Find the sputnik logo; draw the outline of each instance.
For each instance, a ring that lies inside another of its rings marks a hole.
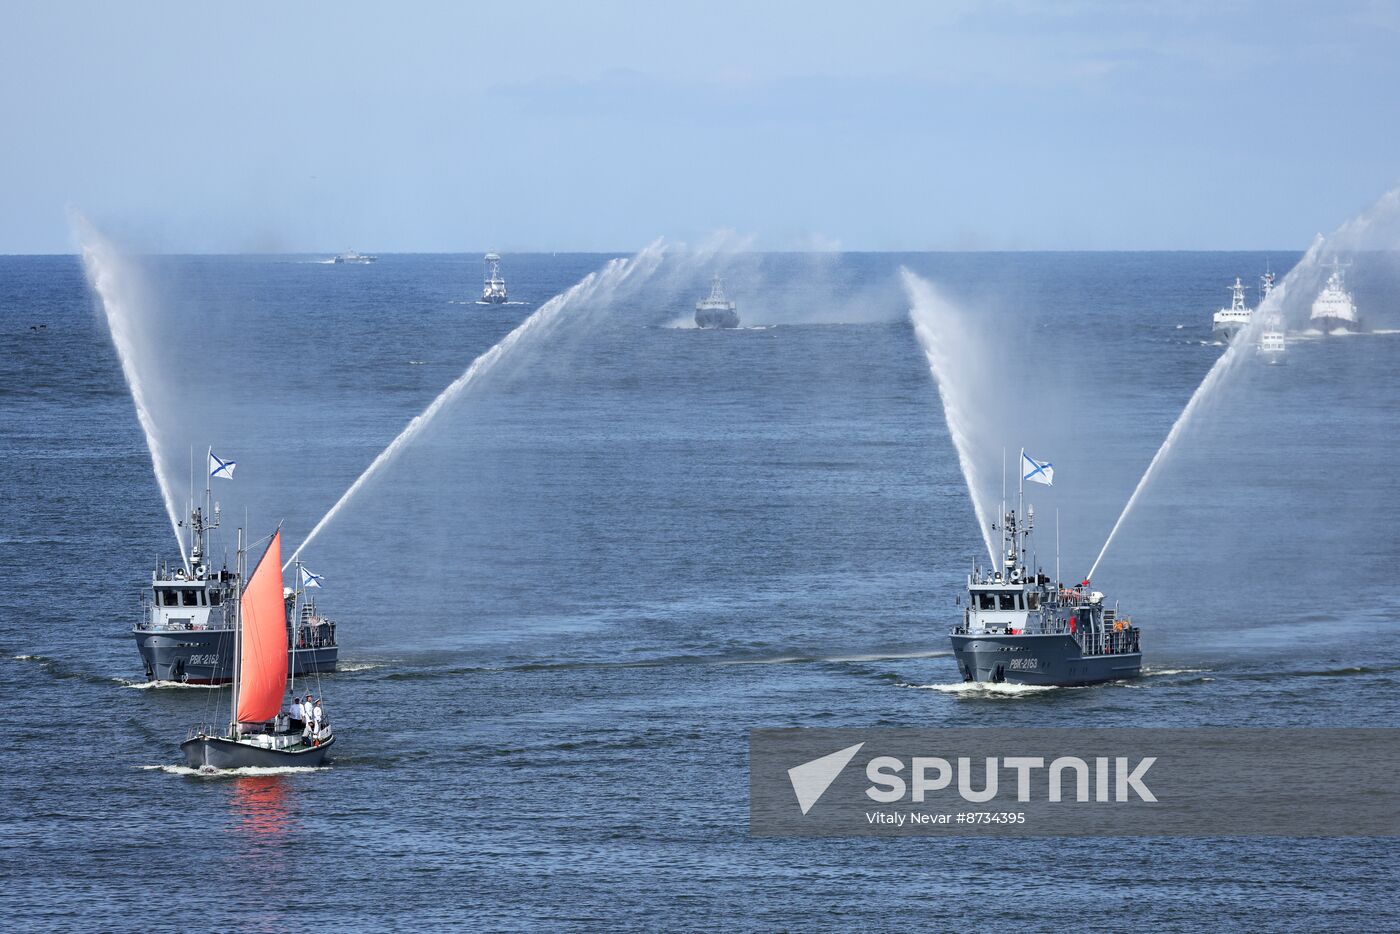
[[[819,800],[862,746],[863,742],[788,769],[788,774],[802,814],[806,815]]]

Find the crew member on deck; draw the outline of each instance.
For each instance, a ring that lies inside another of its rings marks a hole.
[[[320,700],[315,700],[312,717],[313,727],[313,733],[319,735],[322,728],[323,716],[323,712]]]
[[[290,714],[289,729],[294,732],[299,732],[303,731],[305,725],[304,720],[303,706],[300,698],[294,697],[290,710]]]

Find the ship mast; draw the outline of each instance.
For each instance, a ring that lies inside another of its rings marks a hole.
[[[242,585],[245,571],[244,530],[239,528],[235,564],[234,612],[234,631],[235,635],[229,737],[237,739],[237,718],[239,687],[239,681],[241,673],[242,595]]]

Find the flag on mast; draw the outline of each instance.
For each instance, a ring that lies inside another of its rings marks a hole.
[[[1038,462],[1022,451],[1022,461],[1023,479],[1046,485],[1053,485],[1053,464],[1049,462]]]
[[[314,574],[304,566],[301,568],[302,584],[303,589],[310,588],[321,588],[323,579],[321,575]]]
[[[226,461],[221,459],[210,450],[209,454],[208,469],[210,478],[232,479],[236,465],[235,461]]]

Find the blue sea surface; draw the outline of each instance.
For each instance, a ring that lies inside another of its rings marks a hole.
[[[327,581],[318,603],[339,622],[341,671],[319,681],[338,735],[332,766],[312,773],[203,777],[175,767],[188,728],[226,715],[226,691],[146,684],[131,633],[152,568],[179,555],[121,366],[76,256],[0,257],[0,867],[6,927],[108,930],[470,929],[1047,930],[1385,930],[1400,927],[1400,846],[1387,839],[761,839],[748,836],[748,730],[804,726],[1397,726],[1400,662],[1396,466],[1400,461],[1400,285],[1359,269],[1354,288],[1370,334],[1294,339],[1283,366],[1252,365],[1201,408],[1119,534],[1093,581],[1142,626],[1147,674],[1133,683],[1033,692],[963,690],[947,648],[967,570],[985,552],[928,364],[909,323],[899,268],[925,276],[997,338],[992,356],[965,361],[1021,387],[1013,400],[987,399],[977,418],[1038,424],[1035,455],[1056,462],[1055,490],[1038,490],[1037,562],[1053,565],[1055,509],[1065,579],[1084,575],[1160,441],[1222,350],[1208,327],[1233,278],[1288,268],[1298,253],[770,254],[733,259],[727,286],[746,327],[722,332],[684,327],[712,271],[682,264],[563,312],[452,401],[322,532],[303,557]],[[479,356],[543,304],[613,256],[507,255],[503,271],[517,305],[481,306],[478,257],[392,254],[364,267],[285,256],[135,257],[126,272],[144,285],[133,308],[153,349],[156,414],[183,508],[207,447],[239,463],[235,480],[214,487],[224,512],[214,563],[231,552],[234,526],[283,530],[294,547],[384,446]]]

